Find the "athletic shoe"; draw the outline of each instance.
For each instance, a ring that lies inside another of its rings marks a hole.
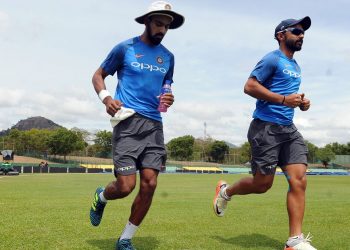
[[[296,242],[297,244],[291,247],[286,244],[284,250],[318,250],[312,246],[310,244],[312,236],[311,237],[309,232],[308,234],[304,239],[304,235],[302,234],[294,240],[293,239],[291,243],[292,243]],[[298,244],[297,242],[299,242]]]
[[[124,239],[120,240],[118,239],[116,246],[116,250],[136,250],[133,246],[131,242],[131,239]]]
[[[231,199],[225,199],[222,195],[222,191],[227,185],[226,181],[220,180],[217,185],[216,188],[216,192],[213,201],[213,206],[214,212],[217,216],[221,217],[224,215],[226,207],[227,207],[227,202]]]
[[[93,226],[97,226],[100,224],[102,217],[103,213],[106,203],[102,202],[99,196],[100,193],[104,191],[104,188],[102,187],[98,187],[95,192],[94,197],[93,203],[92,203],[90,211],[90,219],[91,223]]]

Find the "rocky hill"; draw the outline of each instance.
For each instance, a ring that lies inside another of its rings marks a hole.
[[[22,120],[21,120],[16,124],[10,128],[6,130],[0,131],[0,136],[6,135],[12,129],[16,129],[24,131],[26,130],[30,130],[34,128],[37,129],[54,129],[63,127],[46,118],[39,116],[36,117],[32,117]]]

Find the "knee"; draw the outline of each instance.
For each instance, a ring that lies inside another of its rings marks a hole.
[[[306,175],[301,176],[291,177],[289,183],[292,191],[295,190],[301,191],[305,192],[307,184]]]
[[[118,196],[121,198],[128,196],[134,189],[135,187],[135,183],[121,183],[115,182],[113,186],[114,186],[114,193],[118,193]]]
[[[124,185],[120,187],[119,191],[122,197],[126,197],[127,196],[134,190],[135,186],[136,185]]]
[[[146,195],[153,195],[157,186],[157,179],[154,178],[150,179],[142,180],[141,185],[141,192]]]
[[[272,186],[272,183],[267,182],[265,183],[260,183],[257,185],[256,186],[256,190],[255,190],[258,194],[267,192]]]

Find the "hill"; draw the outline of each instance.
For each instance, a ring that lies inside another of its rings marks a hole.
[[[6,130],[0,131],[0,136],[7,135],[11,129],[17,129],[23,131],[34,129],[47,129],[51,130],[62,127],[62,126],[59,125],[48,119],[44,117],[38,116],[34,117],[30,117],[26,119],[22,120],[21,120],[16,124],[10,128]]]

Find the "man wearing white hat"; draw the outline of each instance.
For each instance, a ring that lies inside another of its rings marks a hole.
[[[118,117],[118,125],[114,126],[112,139],[114,171],[116,179],[105,187],[96,188],[93,203],[90,210],[90,220],[92,225],[96,227],[100,224],[105,206],[108,200],[120,199],[129,195],[136,186],[136,170],[140,172],[140,189],[132,205],[129,220],[116,244],[116,249],[134,249],[131,243],[131,239],[149,210],[157,183],[157,177],[161,167],[165,165],[166,157],[161,114],[157,109],[160,101],[170,108],[175,99],[171,93],[166,93],[159,98],[162,86],[166,83],[173,83],[174,55],[160,43],[169,29],[176,29],[184,23],[184,17],[172,10],[172,4],[162,1],[157,1],[151,4],[146,14],[136,18],[136,22],[145,25],[145,30],[142,35],[125,41],[115,46],[94,74],[92,80],[95,91],[105,106],[108,114],[112,116],[112,120]],[[104,80],[108,75],[113,75],[116,71],[118,76],[118,82],[114,98],[107,92]],[[115,119],[112,124],[116,124]]]

